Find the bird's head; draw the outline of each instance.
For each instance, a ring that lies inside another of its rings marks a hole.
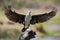
[[[31,11],[29,11],[29,14],[31,14]]]
[[[31,15],[31,11],[27,11],[29,12],[25,15],[28,16],[26,15]]]

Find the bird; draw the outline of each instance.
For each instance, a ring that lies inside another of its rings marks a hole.
[[[31,17],[30,22],[30,24],[42,23],[47,21],[56,15],[57,9],[55,8],[53,8],[51,12],[42,14],[32,15],[31,15],[31,11],[27,14],[28,16],[30,13]],[[14,22],[19,23],[24,25],[25,19],[25,17],[26,15],[20,14],[19,14],[14,11],[12,11],[10,6],[6,7],[5,8],[5,14],[8,19]]]
[[[29,11],[26,15],[20,14],[16,13],[18,12],[12,11],[11,6],[8,6],[4,8],[5,10],[5,14],[7,18],[13,22],[23,24],[24,26],[23,30],[22,28],[23,31],[27,29],[31,23],[33,25],[37,23],[42,23],[47,21],[52,18],[56,15],[57,9],[55,7],[52,9],[53,10],[48,13],[40,14],[35,15],[31,15],[31,11]]]
[[[11,6],[7,6],[6,8],[5,6],[5,14],[8,19],[16,23],[19,23],[24,25],[24,28],[22,30],[23,34],[19,37],[19,40],[30,40],[31,38],[35,38],[36,33],[34,31],[30,30],[29,29],[30,24],[34,25],[34,24],[38,23],[42,23],[47,21],[56,15],[57,9],[55,8],[53,8],[51,12],[42,14],[32,15],[31,16],[31,11],[29,11],[26,15],[20,14],[16,13],[18,12],[12,11]]]

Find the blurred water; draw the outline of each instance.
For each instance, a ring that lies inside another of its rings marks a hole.
[[[46,24],[44,25],[45,27],[46,28],[53,31],[60,31],[60,24]]]
[[[60,37],[49,37],[41,38],[37,37],[30,40],[60,40]]]
[[[60,24],[47,24],[46,23],[45,28],[48,28],[49,30],[56,31],[54,32],[60,31]],[[55,35],[57,36],[50,36],[42,38],[37,37],[30,40],[60,40],[60,35]]]
[[[60,40],[60,36],[58,37],[49,37],[41,38],[37,37],[30,40]],[[1,40],[19,40],[17,39],[11,39],[8,38],[4,39],[0,39]]]

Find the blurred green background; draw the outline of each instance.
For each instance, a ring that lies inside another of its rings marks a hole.
[[[34,25],[30,25],[31,29],[35,31],[36,31],[38,37],[42,37],[51,36],[60,36],[60,0],[0,0],[0,39],[4,38],[2,39],[8,38],[12,38],[10,39],[15,40],[15,38],[18,39],[21,33],[21,29],[23,28],[23,25],[18,23],[15,23],[7,19],[4,13],[4,6],[11,5],[12,7],[13,12],[14,10],[18,13],[22,14],[26,14],[30,9],[32,13],[32,15],[37,14],[43,14],[47,12],[47,13],[51,11],[53,7],[56,7],[57,11],[57,12],[56,16],[52,18],[48,21],[43,23],[39,23]],[[41,27],[46,33],[47,34],[40,32],[40,31]]]

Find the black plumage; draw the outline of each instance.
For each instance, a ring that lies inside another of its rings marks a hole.
[[[32,20],[31,18],[30,24],[41,23],[45,22],[56,15],[56,11],[57,11],[54,7],[53,10],[51,12],[42,14],[34,15],[32,15]],[[25,15],[16,13],[15,11],[12,11],[10,6],[6,7],[5,8],[5,14],[9,20],[13,21],[14,22],[22,23],[23,24],[25,19]]]
[[[14,22],[23,23],[24,21],[25,15],[19,14],[14,11],[11,10],[10,6],[6,7],[5,8],[5,14],[8,19]]]

